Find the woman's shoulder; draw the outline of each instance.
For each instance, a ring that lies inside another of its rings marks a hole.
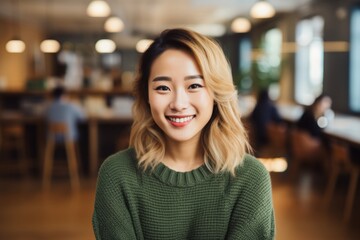
[[[99,170],[97,184],[98,188],[110,189],[122,189],[122,191],[127,191],[131,194],[139,189],[140,185],[140,173],[137,167],[137,163],[135,151],[132,149],[127,149],[118,152],[108,157],[102,164]]]
[[[127,148],[129,149],[122,150],[113,154],[106,158],[104,162],[101,165],[100,169],[100,173],[106,172],[112,175],[115,173],[118,173],[122,175],[124,174],[128,175],[130,173],[136,172],[137,168],[137,163],[135,150],[132,148]]]
[[[262,162],[255,157],[249,154],[246,154],[243,161],[242,165],[240,165],[237,169],[237,173],[236,173],[240,178],[253,179],[258,180],[262,178],[269,178],[269,173],[265,167]]]

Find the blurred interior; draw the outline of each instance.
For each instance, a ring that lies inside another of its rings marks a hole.
[[[92,0],[0,0],[0,239],[93,239],[91,219],[98,168],[107,156],[128,146],[132,116],[131,109],[133,101],[132,88],[138,60],[148,43],[165,28],[186,27],[215,38],[222,47],[231,65],[234,82],[238,91],[239,107],[256,156],[264,163],[272,177],[274,202],[277,225],[277,240],[298,239],[360,239],[360,190],[358,185],[360,169],[360,6],[358,0],[236,0],[187,0],[177,1],[155,0],[116,0],[96,1],[109,4],[109,11],[105,17],[91,17],[87,11]],[[66,87],[71,101],[86,112],[87,119],[77,125],[80,133],[77,149],[80,188],[74,191],[70,184],[66,158],[66,149],[58,149],[50,189],[43,190],[43,173],[47,139],[47,130],[44,119],[44,111],[50,100],[50,91],[60,82]],[[329,145],[321,163],[311,139],[297,131],[296,123],[319,94],[325,94],[332,99],[331,109],[318,122]],[[282,127],[269,125],[266,129],[269,139],[265,145],[258,145],[251,115],[257,103],[257,95],[266,88],[282,119]],[[268,2],[274,9],[274,15],[262,18],[254,17],[252,7],[259,2]]]

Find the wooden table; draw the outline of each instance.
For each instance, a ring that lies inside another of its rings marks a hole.
[[[347,143],[355,146],[360,147],[360,117],[342,114],[337,113],[333,119],[330,122],[328,126],[324,128],[324,134],[329,137],[338,139]],[[279,115],[287,122],[293,124],[300,118],[303,112],[303,107],[296,105],[278,105]]]
[[[112,115],[110,116],[92,116],[85,120],[88,125],[88,130],[89,136],[88,143],[89,163],[89,172],[90,176],[95,177],[97,173],[99,165],[99,124],[126,124],[131,125],[133,120],[131,116],[116,116]],[[6,126],[6,124],[14,124],[14,123],[23,125],[27,124],[31,124],[35,125],[37,129],[36,133],[37,151],[37,168],[40,169],[42,168],[43,154],[45,139],[45,127],[46,121],[43,116],[37,116],[27,115],[19,111],[2,111],[0,114],[0,126]]]
[[[350,116],[351,115],[336,114],[335,117],[329,125],[324,129],[324,133],[328,136],[355,146],[360,148],[360,117]]]

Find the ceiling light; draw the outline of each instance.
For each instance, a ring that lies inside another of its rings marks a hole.
[[[273,6],[271,4],[264,0],[261,0],[254,4],[250,11],[250,13],[251,17],[256,18],[270,18],[274,16],[275,14],[275,10]]]
[[[108,4],[103,0],[93,0],[88,6],[87,10],[87,14],[92,17],[106,17],[110,15],[110,8]]]
[[[104,25],[105,30],[108,32],[120,32],[124,29],[124,25],[123,21],[119,18],[117,17],[111,17],[109,18],[108,18]]]
[[[16,35],[12,39],[7,42],[6,46],[6,50],[10,53],[23,53],[26,47],[24,42]],[[14,30],[15,34],[19,34],[20,32],[20,28],[19,19],[20,21],[19,15],[20,17],[19,10],[19,2],[17,1],[12,1],[13,7],[13,13],[18,19],[17,18],[17,23],[14,23]]]
[[[154,41],[150,39],[143,39],[139,41],[138,41],[136,45],[136,50],[141,53],[145,52],[152,43]]]
[[[42,41],[40,45],[40,50],[45,53],[55,53],[59,51],[60,49],[60,44],[57,40],[53,39],[46,39]],[[54,3],[51,1],[52,2],[47,1],[45,7],[44,11],[46,16],[45,25],[45,29],[47,32],[50,28],[50,17],[52,16],[51,12],[52,8],[51,9],[52,5],[51,6],[49,5]]]
[[[24,52],[25,48],[26,48],[25,44],[22,40],[18,39],[13,39],[9,41],[8,41],[6,45],[6,50],[11,53],[20,53]]]
[[[100,39],[102,40],[98,40],[95,45],[95,48],[98,53],[111,53],[115,51],[116,47],[116,46],[115,42],[109,39]]]
[[[245,18],[237,18],[232,22],[231,26],[231,30],[236,33],[242,33],[249,32],[251,28],[251,24],[249,20]]]
[[[60,49],[60,44],[57,40],[51,39],[46,39],[41,42],[40,47],[41,51],[45,53],[55,53],[59,51]]]

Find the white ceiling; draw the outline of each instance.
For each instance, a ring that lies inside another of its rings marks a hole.
[[[120,17],[125,22],[125,30],[113,38],[124,38],[127,36],[132,36],[136,35],[147,36],[155,35],[167,28],[183,26],[194,24],[210,24],[219,23],[228,27],[231,20],[239,16],[249,17],[249,13],[251,6],[258,0],[106,0],[109,4],[113,15]],[[101,34],[103,31],[103,25],[106,18],[91,18],[86,15],[86,9],[91,0],[0,0],[0,18],[10,18],[44,26],[51,32],[74,34]],[[286,12],[305,5],[312,0],[267,0],[274,6],[278,12]]]

